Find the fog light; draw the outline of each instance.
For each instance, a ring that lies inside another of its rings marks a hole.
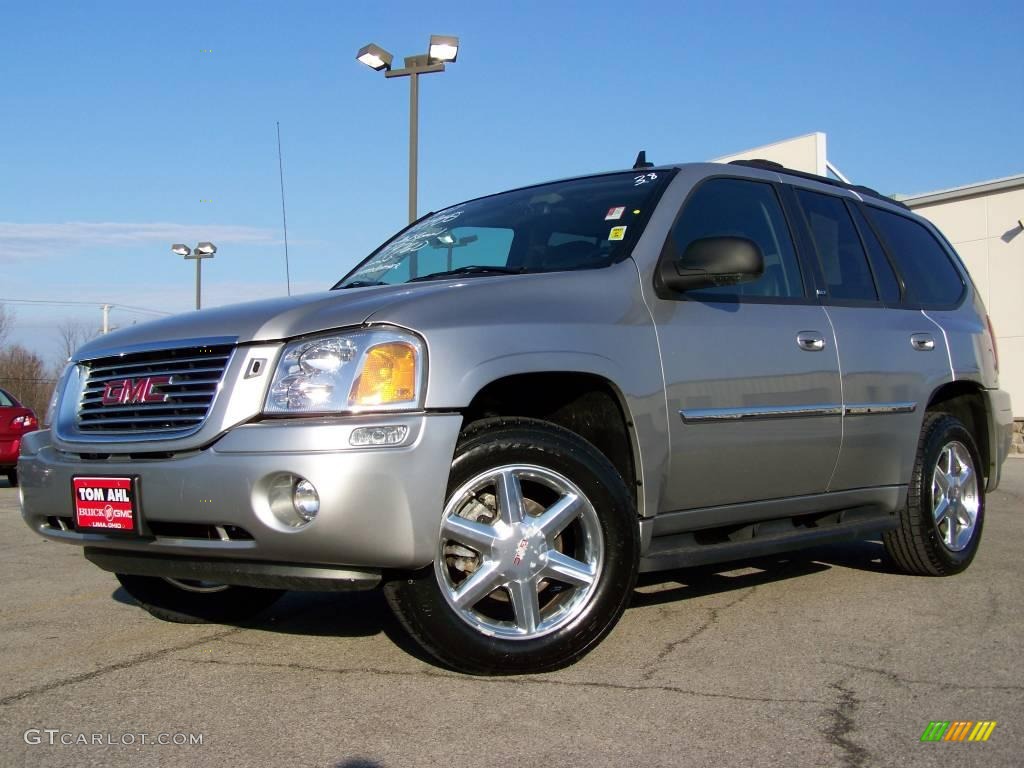
[[[318,494],[314,486],[308,480],[302,479],[297,482],[294,487],[292,501],[294,507],[299,516],[306,522],[313,521],[319,510],[320,502]]]
[[[408,435],[409,429],[407,425],[389,425],[381,426],[364,427],[353,430],[350,436],[350,444],[354,446],[373,446],[396,445],[403,443]]]
[[[287,526],[297,528],[310,523],[318,514],[320,503],[319,496],[314,485],[304,478],[288,473],[280,473],[270,479],[268,490],[268,500],[270,509],[276,519]]]

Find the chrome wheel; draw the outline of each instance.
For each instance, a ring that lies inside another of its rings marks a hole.
[[[945,547],[952,552],[961,552],[968,546],[976,526],[980,504],[977,476],[969,450],[960,441],[953,441],[946,444],[940,452],[932,476],[932,513],[936,528]]]
[[[573,482],[561,474],[537,465],[504,465],[476,475],[453,493],[442,518],[439,555],[435,560],[435,574],[445,599],[461,619],[486,635],[509,639],[533,639],[549,634],[573,621],[586,607],[600,578],[604,554],[604,542],[600,521],[592,503]]]

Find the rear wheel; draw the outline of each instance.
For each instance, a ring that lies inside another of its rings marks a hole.
[[[385,585],[388,599],[399,620],[425,649],[449,667],[472,674],[511,674],[543,671],[563,666],[583,656],[613,628],[628,602],[636,576],[639,542],[634,502],[620,474],[595,447],[572,432],[541,421],[526,419],[491,419],[472,425],[460,439],[450,477],[447,501],[441,521],[434,566]]]
[[[268,608],[284,593],[280,590],[264,589],[221,584],[194,580],[116,574],[117,578],[126,591],[147,611],[154,616],[163,620],[178,623],[230,623],[244,620],[257,615]]]
[[[930,412],[924,421],[906,506],[900,513],[900,525],[883,536],[886,549],[895,562],[906,572],[919,575],[951,575],[965,570],[974,558],[980,542],[984,520],[984,479],[979,470],[982,465],[974,439],[961,422],[948,414]]]
[[[12,469],[6,472],[6,476],[10,487],[18,487],[18,474],[16,469]]]

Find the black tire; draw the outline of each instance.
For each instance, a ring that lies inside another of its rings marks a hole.
[[[16,469],[10,469],[6,474],[8,482],[10,487],[18,487],[18,474]]]
[[[973,436],[958,419],[945,413],[927,413],[923,424],[906,504],[899,514],[899,526],[884,533],[883,540],[887,552],[900,569],[911,575],[946,576],[961,572],[969,566],[976,554],[981,538],[984,521],[985,495],[981,458]],[[977,514],[973,527],[964,546],[956,551],[947,546],[942,530],[933,517],[933,475],[943,449],[953,443],[958,443],[967,449],[976,481]]]
[[[160,577],[115,574],[123,587],[140,606],[155,617],[169,622],[195,624],[240,622],[260,614],[280,598],[283,590],[263,589],[229,585],[218,591],[190,591]]]
[[[510,639],[488,633],[469,623],[450,603],[452,590],[443,592],[448,557],[430,567],[386,583],[385,594],[400,623],[425,650],[447,667],[469,674],[496,675],[534,673],[559,668],[578,660],[605,637],[621,616],[630,598],[636,580],[639,557],[639,534],[635,504],[625,482],[610,461],[591,444],[574,433],[544,421],[522,418],[495,418],[473,423],[460,437],[449,478],[446,509],[461,502],[452,495],[465,484],[498,468],[527,465],[539,467],[571,482],[591,505],[552,536],[561,546],[572,547],[573,558],[586,538],[589,555],[602,558],[590,587],[568,586],[534,575],[539,618],[564,596],[572,607],[544,634]],[[518,618],[511,590],[499,587],[468,609],[472,612],[505,591],[513,625]],[[528,492],[530,477],[525,486],[516,481],[524,497],[521,509],[526,509],[537,499],[537,489]],[[498,488],[494,488],[494,516],[499,515]],[[600,535],[576,532],[574,527],[587,525],[590,533],[600,530]],[[517,565],[527,539],[523,538],[514,561]],[[480,500],[478,494],[464,498],[467,505]],[[520,600],[529,600],[527,587],[521,587]]]

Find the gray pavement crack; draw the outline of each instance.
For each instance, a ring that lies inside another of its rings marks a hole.
[[[828,661],[824,663],[847,669],[875,674],[886,678],[896,684],[908,687],[915,686],[928,686],[967,691],[973,690],[1006,691],[1024,691],[1024,685],[971,685],[959,684],[946,680],[936,681],[907,678],[889,669],[879,668],[834,661]]]
[[[469,681],[482,684],[529,685],[588,688],[635,692],[661,691],[676,694],[707,698],[766,703],[791,703],[819,705],[828,703],[813,699],[784,698],[749,696],[701,691],[666,685],[634,685],[605,682],[560,680],[556,679],[531,677],[469,677],[456,674],[430,670],[404,671],[370,667],[346,668],[335,668],[289,662],[266,662],[249,660],[242,662],[213,659],[178,658],[177,661],[195,664],[218,665],[238,667],[264,667],[343,676],[358,674],[368,674],[410,678],[423,677],[455,681]]]
[[[849,768],[862,768],[870,756],[869,752],[851,739],[857,729],[855,714],[861,706],[852,689],[846,687],[845,680],[828,684],[838,695],[837,701],[825,712],[829,719],[829,723],[825,731],[825,736],[831,744],[840,750],[840,763]]]
[[[747,590],[738,597],[725,605],[715,608],[708,608],[708,618],[694,630],[685,636],[665,643],[655,659],[650,663],[642,675],[640,680],[647,681],[651,680],[658,671],[661,664],[677,649],[691,642],[714,626],[723,612],[741,603],[753,595],[757,589],[756,585]]]
[[[164,657],[176,652],[190,649],[214,640],[220,639],[246,630],[242,627],[235,627],[230,629],[196,640],[134,656],[128,659],[89,671],[26,689],[0,698],[0,706],[5,706],[29,697],[54,691],[69,685],[85,682],[108,673],[126,669]]]

